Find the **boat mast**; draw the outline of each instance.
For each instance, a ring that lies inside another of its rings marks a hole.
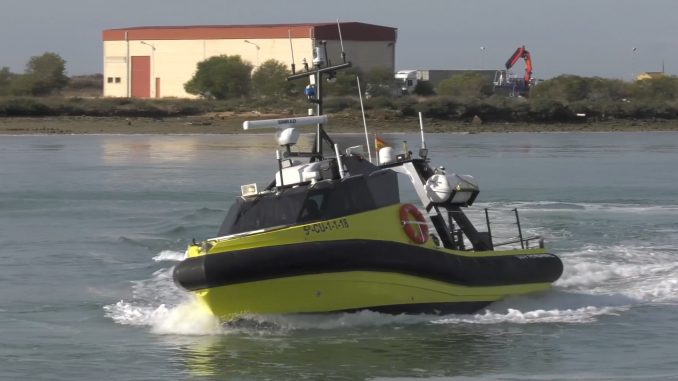
[[[347,62],[338,65],[323,67],[319,65],[315,66],[314,69],[307,71],[291,75],[286,79],[293,80],[310,77],[314,77],[315,87],[312,89],[315,90],[315,94],[311,95],[307,94],[310,103],[316,103],[316,113],[318,116],[323,115],[323,88],[322,84],[324,75],[328,75],[335,76],[337,70],[348,68],[352,66],[351,62]],[[324,130],[322,123],[317,123],[316,137],[313,150],[314,158],[323,159],[322,144],[323,139],[327,140],[331,148],[335,145]]]
[[[320,46],[315,46],[313,50],[314,57],[313,62],[313,69],[309,70],[308,64],[304,61],[304,71],[299,73],[295,73],[295,68],[294,61],[292,64],[292,75],[287,78],[287,81],[305,78],[309,78],[310,82],[305,92],[308,98],[309,102],[316,104],[316,115],[319,116],[323,115],[323,76],[327,74],[328,80],[336,77],[336,71],[351,67],[352,63],[346,61],[346,55],[344,51],[343,42],[339,20],[337,18],[337,24],[341,49],[341,57],[342,63],[337,65],[332,66],[327,55],[327,41],[324,40],[320,41]],[[330,147],[334,147],[334,143],[324,130],[322,122],[317,124],[314,146],[312,153],[311,161],[323,159],[323,140],[327,141]],[[290,32],[290,45],[292,46]]]

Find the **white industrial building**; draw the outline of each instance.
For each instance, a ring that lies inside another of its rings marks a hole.
[[[213,56],[224,55],[239,55],[255,67],[270,59],[275,59],[290,67],[293,53],[297,71],[302,67],[302,58],[311,63],[314,49],[321,41],[326,41],[328,57],[334,65],[341,62],[341,53],[338,24],[333,23],[206,26],[139,27],[104,30],[102,34],[103,46],[103,60],[104,96],[149,98],[170,97],[191,98],[196,97],[184,91],[184,85],[194,75],[198,63]],[[340,31],[345,51],[353,66],[366,71],[380,66],[395,71],[395,46],[397,35],[397,28],[354,22],[342,22]]]

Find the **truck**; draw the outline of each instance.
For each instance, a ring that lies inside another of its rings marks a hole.
[[[395,73],[395,78],[399,95],[405,95],[412,94],[418,82],[423,81],[429,82],[434,88],[440,84],[443,81],[458,75],[462,75],[467,72],[473,72],[478,73],[487,78],[489,84],[492,79],[495,71],[487,70],[458,70],[436,69],[418,69],[416,70],[401,70]]]
[[[405,95],[412,94],[417,84],[417,70],[403,70],[396,72],[394,77],[396,81],[396,86],[400,95]]]

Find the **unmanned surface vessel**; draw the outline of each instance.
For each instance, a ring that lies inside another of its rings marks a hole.
[[[523,238],[516,210],[518,238],[511,242],[516,248],[497,250],[505,244],[494,242],[486,209],[487,232],[478,231],[462,209],[473,204],[480,190],[471,176],[453,174],[431,166],[422,131],[422,147],[417,158],[407,150],[397,155],[390,146],[379,150],[376,164],[359,147],[351,147],[342,152],[323,128],[321,87],[323,76],[350,66],[348,62],[333,66],[318,62],[312,69],[293,74],[290,79],[312,77],[306,94],[317,106],[315,116],[245,122],[244,129],[277,127],[276,136],[283,152],[277,151],[278,170],[273,181],[262,191],[254,184],[241,186],[242,194],[231,207],[216,237],[189,245],[186,258],[174,269],[174,282],[195,295],[214,315],[226,320],[245,314],[314,313],[367,310],[391,313],[471,313],[507,296],[547,290],[561,275],[563,266],[559,258],[547,252],[540,237]],[[294,126],[317,124],[312,152],[300,152],[293,149],[299,135]],[[416,194],[418,206],[400,199],[398,176],[405,176]]]

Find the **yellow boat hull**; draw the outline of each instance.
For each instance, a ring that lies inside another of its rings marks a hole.
[[[509,295],[517,295],[547,290],[562,272],[562,261],[540,248],[482,252],[451,250],[436,246],[430,238],[422,244],[415,243],[404,233],[399,214],[399,204],[383,208],[336,219],[212,239],[201,245],[189,246],[188,257],[175,268],[174,279],[182,287],[193,292],[206,307],[222,319],[229,319],[238,314],[252,313],[273,314],[300,313],[317,313],[366,309],[394,313],[470,313]]]
[[[507,286],[475,287],[461,286],[403,274],[352,271],[339,273],[315,274],[257,281],[217,287],[198,291],[194,293],[203,304],[216,316],[228,320],[242,314],[253,313],[265,314],[316,313],[347,311],[366,309],[385,312],[430,313],[469,313],[477,310],[508,295],[517,295],[547,290],[551,283],[524,284]]]

